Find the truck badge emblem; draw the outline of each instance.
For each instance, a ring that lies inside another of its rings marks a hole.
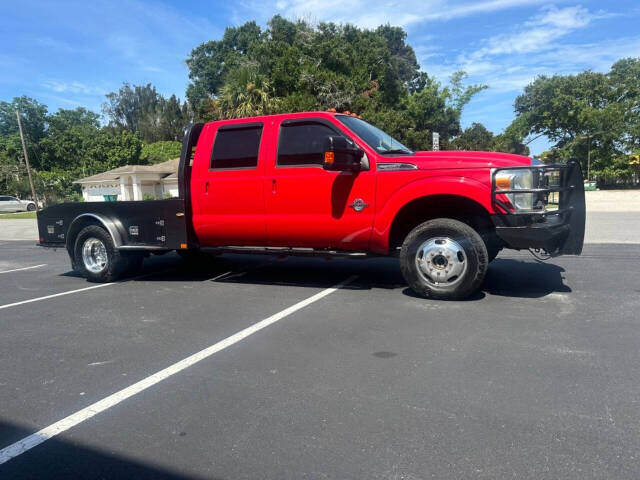
[[[362,199],[358,198],[359,199],[355,199],[353,203],[347,206],[354,209],[354,211],[359,212],[363,211],[363,210],[369,206],[369,205],[365,203]]]

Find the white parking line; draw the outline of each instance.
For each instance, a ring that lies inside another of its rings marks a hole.
[[[305,307],[333,293],[354,280],[357,276],[352,276],[347,279],[289,307],[230,336],[142,380],[82,409],[51,425],[44,428],[5,448],[0,451],[0,465],[44,442],[143,391],[195,364],[269,326]]]
[[[2,271],[0,271],[0,274],[7,273],[9,273],[19,271],[32,269],[39,268],[47,265],[45,264],[41,264],[39,265],[38,265],[27,267],[20,268]]]
[[[63,292],[21,301],[3,305],[0,305],[0,310],[17,306],[49,299],[85,291],[109,286],[121,283],[126,283],[127,281],[138,280],[149,276],[167,272],[172,269],[170,268],[162,270],[151,272],[124,280],[123,281],[106,283],[100,284],[78,289]]]
[[[211,281],[215,281],[220,279],[232,273],[232,271],[227,271],[209,280]]]
[[[53,298],[67,295],[75,293],[109,286],[115,284],[116,282],[106,283],[83,288],[59,293],[35,298],[3,305],[0,306],[0,310],[17,306],[40,301]]]

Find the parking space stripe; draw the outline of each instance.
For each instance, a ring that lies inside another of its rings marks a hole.
[[[12,303],[3,305],[0,306],[0,310],[26,304],[54,298],[71,294],[90,290],[109,286],[114,284],[117,282],[112,282],[110,283],[105,283],[79,289],[67,291],[59,293],[35,298]]]
[[[19,441],[0,450],[0,465],[50,439],[143,391],[220,351],[225,349],[303,308],[331,294],[355,280],[356,276],[354,275],[341,282],[287,308],[240,331],[148,377],[84,408],[51,425],[44,428],[35,433],[30,435]]]
[[[214,281],[219,280],[223,278],[232,273],[232,271],[228,271],[219,275],[214,277],[215,278],[210,279],[210,281]]]
[[[0,274],[15,272],[25,270],[33,269],[43,267],[47,265],[45,264],[41,264],[39,265],[38,265],[26,267],[14,269],[2,271],[0,271]]]
[[[67,295],[104,287],[135,280],[137,280],[158,274],[165,273],[173,269],[169,268],[168,269],[158,270],[124,280],[116,282],[105,283],[63,292],[21,301],[3,305],[0,305],[0,310],[17,306],[49,299]]]

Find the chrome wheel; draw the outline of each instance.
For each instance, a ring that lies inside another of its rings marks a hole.
[[[466,272],[468,263],[465,252],[459,243],[452,239],[447,237],[432,238],[421,244],[416,253],[415,261],[419,275],[434,289],[450,288],[458,283],[463,279]]]
[[[106,248],[102,241],[93,237],[85,239],[82,249],[82,257],[85,268],[90,272],[95,273],[100,273],[106,268],[108,261],[108,256]]]

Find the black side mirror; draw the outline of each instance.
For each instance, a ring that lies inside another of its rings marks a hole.
[[[358,171],[361,166],[361,162],[364,152],[351,141],[345,137],[336,135],[337,136],[326,136],[324,143],[324,160],[323,167],[325,170],[340,171]]]

